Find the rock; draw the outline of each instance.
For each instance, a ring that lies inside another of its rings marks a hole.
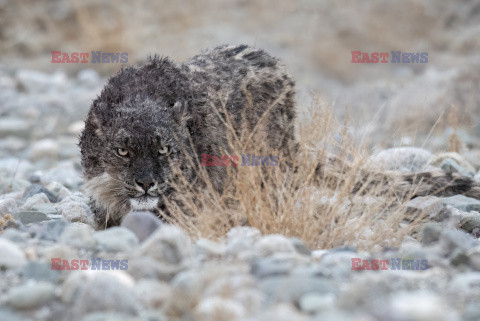
[[[456,195],[454,196],[442,198],[442,202],[443,204],[451,206],[458,209],[458,210],[466,212],[475,211],[479,212],[480,210],[480,200],[479,200],[472,198],[467,197],[463,195]]]
[[[256,243],[255,248],[256,252],[260,255],[264,257],[272,255],[280,252],[287,253],[292,253],[296,251],[290,239],[282,235],[276,234],[272,234],[263,237]]]
[[[453,159],[447,158],[441,162],[440,167],[442,169],[446,172],[449,173],[459,173],[464,176],[474,177],[474,172],[472,172],[468,171],[456,163]]]
[[[140,253],[143,255],[149,255],[153,258],[161,262],[172,265],[176,265],[180,264],[191,255],[191,242],[187,235],[178,227],[170,225],[163,225],[152,234],[141,246]]]
[[[335,301],[335,296],[332,294],[328,294],[322,295],[314,293],[307,293],[300,298],[299,303],[300,309],[306,313],[310,314],[314,314],[320,312],[318,311],[327,310],[334,305]]]
[[[305,244],[301,239],[296,238],[292,238],[290,239],[297,253],[308,256],[310,256],[312,252],[311,251]]]
[[[257,241],[261,238],[261,234],[259,230],[254,228],[248,227],[235,227],[228,232],[226,236],[226,250],[227,254],[231,255],[236,256],[243,252],[251,251]]]
[[[12,198],[7,198],[5,199],[0,199],[0,217],[6,214],[10,214],[18,211],[18,208],[16,200]]]
[[[173,295],[172,289],[168,283],[162,282],[152,279],[143,279],[135,284],[133,291],[138,301],[144,309],[158,309],[156,310],[164,309],[171,299]]]
[[[251,266],[251,273],[259,278],[263,278],[272,276],[285,275],[289,274],[296,265],[296,260],[289,257],[282,257],[280,253],[270,257],[264,258],[259,258],[254,260]]]
[[[51,283],[41,281],[43,282],[30,282],[24,285],[20,286],[10,289],[7,295],[6,303],[11,306],[17,309],[29,309],[37,307],[45,304],[52,300],[55,296],[55,286]]]
[[[225,254],[225,247],[223,244],[208,240],[208,239],[201,238],[196,242],[195,247],[195,252],[199,255],[205,259],[220,258]]]
[[[480,180],[480,169],[474,177],[474,179],[479,180]]]
[[[451,164],[453,167],[462,169],[464,173],[472,173],[467,176],[472,176],[475,172],[475,168],[460,155],[458,153],[452,152],[444,152],[446,153],[441,153],[435,156],[430,162],[430,164],[437,167],[441,167],[441,165],[444,161],[448,159],[447,164]],[[452,161],[456,162],[455,163],[455,164],[450,163]],[[444,165],[447,166],[448,168],[448,165]]]
[[[245,317],[246,312],[244,307],[237,302],[233,300],[225,298],[219,297],[207,297],[199,302],[195,309],[195,320],[205,321],[216,320],[239,320]]]
[[[0,267],[4,267],[8,269],[13,269],[19,267],[23,265],[27,262],[25,254],[21,248],[10,240],[4,238],[0,238]]]
[[[468,302],[478,302],[480,299],[480,272],[463,272],[455,275],[448,284],[447,290],[450,295],[456,299],[459,303]]]
[[[47,185],[53,182],[57,182],[73,190],[78,190],[78,189],[82,182],[82,178],[79,170],[76,169],[74,163],[69,160],[65,160],[57,163],[57,165],[53,168],[45,171],[41,177],[41,181],[43,185]]]
[[[8,308],[0,308],[0,320],[17,321],[32,321],[32,319],[25,316],[26,315],[20,314]]]
[[[96,231],[93,236],[97,243],[97,248],[102,251],[111,252],[129,252],[137,248],[139,243],[138,239],[134,233],[128,229],[123,227],[112,227],[108,229],[103,231]]]
[[[77,317],[90,312],[103,311],[115,311],[124,314],[135,315],[140,307],[136,298],[132,291],[134,282],[128,274],[123,271],[78,271],[70,274],[63,284],[61,296],[63,302],[73,305],[73,314]]]
[[[37,211],[21,211],[13,214],[13,217],[21,222],[21,223],[26,225],[26,224],[42,222],[48,220],[49,220],[48,216],[44,213]]]
[[[26,201],[30,198],[37,194],[43,193],[47,197],[50,202],[56,202],[57,200],[54,194],[52,193],[47,189],[43,186],[39,184],[31,184],[30,186],[26,188],[22,197],[23,200]]]
[[[137,237],[140,242],[142,242],[150,236],[158,227],[162,225],[162,221],[156,216],[152,212],[142,211],[140,212],[130,212],[126,215],[122,221],[121,226],[126,228],[132,231]]]
[[[480,213],[475,211],[471,211],[470,213],[466,214],[462,217],[460,219],[460,228],[466,232],[473,234],[476,238],[480,237]]]
[[[32,210],[34,205],[49,203],[50,203],[49,199],[46,194],[42,193],[38,193],[28,198],[25,202],[20,208],[21,211],[25,211]]]
[[[454,250],[458,249],[462,251],[466,251],[476,247],[480,245],[480,242],[472,237],[472,236],[462,231],[453,229],[448,229],[442,231],[440,235],[440,244],[443,251],[446,255],[451,254]]]
[[[74,223],[66,226],[66,227],[60,237],[59,243],[81,248],[94,248],[96,245],[96,240],[93,235],[94,231],[92,227],[88,225],[81,223]]]
[[[50,220],[52,221],[47,221],[35,224],[30,225],[28,228],[29,233],[32,238],[38,238],[44,240],[52,241],[56,242],[59,238],[63,232],[68,223],[63,220]]]
[[[175,265],[171,265],[166,263],[160,262],[149,256],[140,255],[129,259],[128,264],[128,273],[136,279],[156,279],[164,281],[169,281],[177,274],[185,268],[183,266]]]
[[[44,281],[52,283],[56,283],[59,279],[61,275],[58,271],[52,269],[51,264],[47,264],[34,261],[30,261],[21,268],[20,274],[25,278],[31,280],[40,281]]]
[[[9,136],[16,136],[22,138],[30,138],[30,127],[29,123],[25,120],[17,118],[9,117],[9,118],[3,116],[0,120],[0,139]]]
[[[439,223],[429,222],[424,225],[422,230],[421,239],[423,245],[429,245],[434,243],[438,241],[440,237],[440,235],[442,231],[442,227]]]
[[[444,216],[438,214],[440,214],[444,207],[441,199],[437,197],[433,196],[427,196],[423,197],[417,197],[413,199],[406,203],[407,210],[415,215],[426,215],[432,218],[441,218],[438,220],[443,220]]]
[[[56,196],[57,200],[57,201],[61,201],[65,198],[71,196],[71,194],[69,190],[61,184],[55,181],[50,183],[45,187],[49,190]]]
[[[475,303],[469,303],[464,310],[462,317],[462,320],[467,321],[476,321],[480,320],[480,305]]]
[[[85,315],[81,320],[82,321],[128,321],[132,320],[132,316],[127,315],[117,312],[93,312],[95,313],[90,313]],[[150,321],[150,319],[147,320]],[[151,319],[154,320],[156,319]]]
[[[295,303],[298,303],[302,296],[307,293],[316,293],[322,295],[335,293],[335,288],[330,281],[325,278],[319,277],[291,276],[273,276],[265,279],[259,282],[258,286],[267,296],[267,302],[278,302],[283,301]]]
[[[93,214],[90,208],[87,203],[79,202],[74,200],[70,197],[66,197],[60,202],[55,205],[56,210],[60,213],[65,220],[72,222],[78,222],[87,224],[91,226],[95,225]]]
[[[310,319],[303,314],[299,313],[295,307],[288,303],[280,303],[271,307],[270,309],[263,311],[254,317],[247,320],[250,321],[306,321]],[[336,321],[341,321],[337,319]]]
[[[15,192],[24,190],[27,185],[28,187],[28,181],[21,179],[11,179],[9,180],[4,180],[0,181],[0,194],[12,193]]]
[[[35,211],[38,211],[44,213],[48,215],[55,215],[59,214],[59,211],[50,203],[45,203],[41,204],[36,204],[31,206],[31,209]],[[41,194],[36,194],[39,195],[44,195],[43,193]]]
[[[380,151],[380,152],[370,157],[370,161],[375,163],[383,169],[390,170],[412,172],[420,172],[426,168],[429,162],[433,158],[433,154],[424,149],[412,147],[401,147],[399,148],[392,148]]]

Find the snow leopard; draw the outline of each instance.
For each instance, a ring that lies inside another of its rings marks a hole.
[[[295,97],[295,82],[279,59],[258,48],[246,45],[224,45],[205,51],[182,63],[176,63],[167,57],[152,56],[143,65],[124,67],[108,80],[100,95],[94,100],[88,113],[79,143],[85,182],[84,186],[99,229],[119,225],[123,217],[130,211],[150,211],[160,216],[169,211],[165,200],[175,200],[179,192],[173,185],[179,179],[177,169],[188,183],[197,184],[199,176],[194,161],[201,155],[230,155],[229,133],[242,138],[248,132],[253,143],[260,140],[281,157],[284,170],[295,170],[295,158],[300,147],[295,132],[297,113]],[[380,184],[407,192],[413,185],[420,184],[415,195],[426,195],[440,191],[445,195],[462,194],[480,198],[480,187],[472,178],[440,171],[435,172],[380,175],[372,180],[360,181],[355,190],[360,193],[365,190],[364,185]],[[225,166],[204,167],[214,189],[221,193],[224,187],[227,171]],[[324,178],[332,164],[328,160],[320,161],[315,172],[320,179]]]

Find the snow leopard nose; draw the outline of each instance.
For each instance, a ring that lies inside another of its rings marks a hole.
[[[135,181],[136,185],[137,185],[143,189],[146,192],[152,187],[156,184],[154,182],[150,180],[140,179],[136,179]]]

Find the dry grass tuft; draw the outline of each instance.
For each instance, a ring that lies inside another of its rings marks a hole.
[[[402,196],[396,196],[393,190],[384,187],[386,183],[378,184],[379,174],[366,174],[374,172],[368,166],[366,149],[355,145],[348,133],[348,123],[340,124],[334,116],[330,107],[317,98],[307,111],[306,120],[299,124],[298,133],[301,149],[296,160],[296,170],[282,170],[282,159],[280,155],[279,166],[247,166],[227,167],[228,176],[223,193],[217,193],[209,181],[204,167],[200,166],[200,159],[191,160],[201,177],[207,181],[207,188],[200,190],[183,179],[176,188],[182,191],[181,199],[182,209],[172,202],[168,206],[173,215],[164,219],[180,226],[189,232],[193,238],[202,237],[213,239],[221,238],[234,226],[250,226],[258,229],[264,234],[277,233],[302,239],[312,248],[328,248],[351,245],[363,249],[397,246],[405,236],[413,232],[422,218],[411,218],[409,224],[404,224],[406,210]],[[274,151],[270,151],[261,141],[255,140],[255,144],[247,144],[251,136],[241,137],[229,134],[232,152],[219,155],[239,155],[249,153],[253,155],[279,155]]]

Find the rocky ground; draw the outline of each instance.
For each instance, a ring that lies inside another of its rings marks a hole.
[[[60,72],[49,74],[26,70],[16,70],[2,66],[0,73],[0,320],[312,320],[396,320],[480,320],[480,201],[461,196],[445,198],[429,197],[411,200],[410,210],[427,213],[429,219],[418,236],[405,239],[400,247],[362,253],[355,248],[309,249],[300,240],[277,235],[263,235],[256,229],[245,227],[232,229],[225,238],[216,242],[204,239],[192,240],[179,228],[162,224],[147,213],[137,214],[137,219],[128,218],[123,226],[101,231],[93,230],[92,215],[80,187],[81,181],[77,138],[90,102],[99,92],[104,82],[93,70],[83,70],[73,79]],[[455,153],[436,156],[423,149],[403,148],[383,151],[371,159],[396,170],[418,170],[428,165],[479,178],[478,150],[468,151],[470,163]],[[365,260],[390,260],[386,270],[351,270],[354,258]],[[393,268],[392,260],[424,260],[425,265],[418,270]],[[52,267],[52,260],[60,265]]]

